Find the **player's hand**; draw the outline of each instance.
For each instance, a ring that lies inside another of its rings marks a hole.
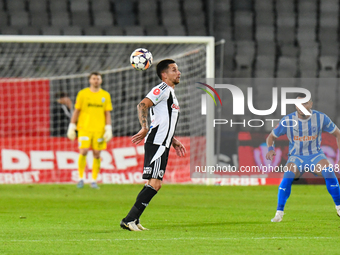
[[[112,126],[110,125],[106,125],[105,128],[105,132],[103,136],[104,140],[107,142],[109,142],[111,140],[113,136],[112,131]]]
[[[186,149],[182,143],[176,139],[174,138],[172,142],[172,146],[173,146],[176,152],[177,156],[182,157],[184,157],[186,154]]]
[[[270,150],[266,155],[266,159],[268,160],[272,160],[274,156],[276,156],[275,150]]]
[[[76,131],[75,133],[76,129],[76,125],[74,123],[70,123],[68,129],[67,133],[67,137],[71,140],[74,140],[76,137]]]
[[[132,143],[137,144],[138,144],[144,139],[147,134],[149,130],[146,128],[142,128],[138,133],[133,136],[132,137]]]

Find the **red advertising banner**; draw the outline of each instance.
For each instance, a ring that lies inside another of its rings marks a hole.
[[[0,138],[0,144],[2,144],[0,160],[1,161],[0,176],[0,184],[9,183],[75,183],[78,179],[77,165],[78,157],[78,153],[77,142],[73,142],[65,138],[41,137],[15,137],[11,138]],[[115,183],[119,184],[130,183],[139,183],[143,182],[142,177],[144,154],[144,145],[135,146],[131,142],[130,137],[118,137],[111,140],[108,144],[108,149],[101,152],[101,172],[98,179],[99,183]],[[179,137],[180,141],[186,146],[188,152],[186,157],[182,158],[178,157],[172,148],[170,152],[168,166],[165,175],[164,182],[179,183],[191,182],[189,166],[190,160],[190,137]],[[86,181],[90,181],[93,156],[90,151],[87,158]]]

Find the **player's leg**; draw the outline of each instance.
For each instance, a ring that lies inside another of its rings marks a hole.
[[[288,161],[288,162],[286,166],[286,170],[287,170],[284,174],[283,178],[279,186],[278,191],[278,199],[277,210],[275,216],[271,221],[274,222],[281,222],[284,214],[284,208],[287,201],[291,193],[291,189],[292,183],[295,178],[299,178],[300,174],[299,170],[296,164]]]
[[[100,161],[101,163],[100,155],[101,151],[99,150],[93,150],[93,156],[92,173],[91,188],[98,189],[99,189],[97,182],[98,175],[100,171]]]
[[[78,170],[79,180],[77,186],[79,188],[83,188],[84,186],[84,175],[86,164],[86,157],[90,146],[91,140],[90,134],[83,132],[80,131],[78,134],[79,151],[78,166]]]
[[[100,165],[101,161],[100,156],[101,150],[105,150],[107,147],[107,145],[104,139],[103,138],[103,133],[101,132],[97,132],[99,133],[94,133],[93,139],[92,140],[93,156],[92,173],[91,188],[98,189],[99,189],[99,185],[98,187],[97,182],[98,175],[100,171]]]
[[[330,167],[329,161],[325,158],[321,158],[323,159],[319,160],[315,168],[319,170],[316,174],[320,176],[320,172],[323,177],[324,177],[327,189],[330,195],[331,195],[336,207],[337,214],[340,218],[340,190],[339,183],[334,171],[334,166]],[[324,155],[320,157],[326,157]]]
[[[153,158],[161,152],[159,149],[162,146],[158,146],[146,143],[145,146],[144,164],[143,179],[149,180],[137,196],[136,201],[126,217],[122,220],[121,225],[122,228],[131,230],[136,231],[133,229],[134,225],[140,230],[145,230],[145,228],[140,225],[139,220],[140,217],[151,200],[157,193],[161,187],[164,174],[167,162],[168,154],[168,149],[164,151],[162,147],[161,149],[163,151],[157,159]]]

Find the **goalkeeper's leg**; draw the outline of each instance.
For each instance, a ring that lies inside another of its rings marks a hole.
[[[84,175],[86,164],[86,157],[88,150],[89,149],[80,149],[79,153],[78,164],[78,170],[79,180],[77,186],[79,188],[83,188],[84,184]]]
[[[96,181],[97,181],[98,175],[100,171],[100,163],[101,161],[100,156],[100,152],[102,151],[94,150],[93,151],[93,158],[92,173],[91,188],[99,189],[99,187]]]

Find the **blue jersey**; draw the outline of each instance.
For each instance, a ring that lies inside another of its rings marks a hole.
[[[272,132],[275,137],[278,137],[286,134],[289,140],[289,155],[301,155],[306,156],[316,154],[322,152],[320,147],[321,145],[321,137],[322,131],[333,133],[337,128],[337,127],[326,114],[313,110],[312,111],[312,115],[307,119],[298,119],[298,113],[294,112],[282,118],[276,128],[274,128]]]

